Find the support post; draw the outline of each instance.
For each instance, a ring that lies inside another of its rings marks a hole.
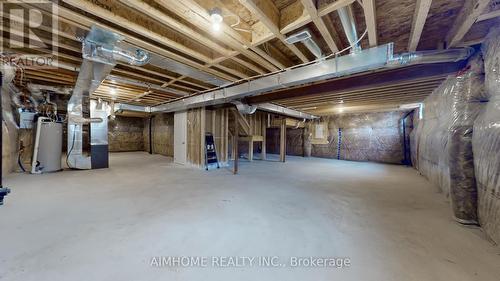
[[[239,155],[238,148],[239,126],[238,119],[239,118],[237,110],[235,110],[233,111],[234,115],[235,129],[234,130],[233,145],[234,161],[233,174],[237,174],[238,172],[238,159],[239,161],[238,153]]]
[[[227,109],[223,109],[223,120],[222,124],[224,129],[224,136],[223,134],[224,140],[224,146],[223,150],[224,160],[226,162],[228,162],[229,158],[228,156],[229,152],[228,150],[229,138],[229,110]]]
[[[153,115],[151,115],[149,119],[149,154],[153,154],[153,143],[152,145],[153,136],[152,138],[153,131],[152,127],[153,123]]]
[[[261,158],[262,160],[266,160],[266,140],[267,122],[267,114],[264,114],[262,119],[261,122],[262,137],[263,137],[261,145],[262,146],[261,151]]]
[[[312,150],[311,135],[310,129],[310,125],[306,123],[303,133],[303,157],[311,157]]]
[[[254,138],[250,137],[248,147],[248,159],[249,161],[253,161],[253,148],[254,146],[253,139]]]
[[[280,132],[280,160],[281,162],[285,162],[286,158],[286,118],[282,117],[281,121]]]

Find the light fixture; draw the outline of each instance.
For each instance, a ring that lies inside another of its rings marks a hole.
[[[300,108],[300,110],[308,111],[309,110],[314,110],[318,108],[315,106],[314,107],[310,107]]]
[[[116,88],[112,87],[111,89],[110,87],[110,92],[111,98],[112,100],[116,100],[117,92],[116,93]]]
[[[223,21],[223,18],[221,9],[217,7],[214,7],[209,11],[211,23],[212,23],[212,29],[216,32],[220,31],[221,25]]]

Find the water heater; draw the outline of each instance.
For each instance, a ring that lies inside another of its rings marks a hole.
[[[62,150],[62,142],[63,130],[62,123],[55,122],[49,118],[43,117],[39,117],[37,122],[36,129],[34,150],[31,173],[42,173],[53,172],[62,170],[61,164]]]

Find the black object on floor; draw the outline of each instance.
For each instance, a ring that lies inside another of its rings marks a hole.
[[[206,133],[205,138],[205,162],[206,170],[208,170],[209,164],[213,164],[215,163],[217,164],[217,168],[220,168],[217,156],[216,149],[213,136],[211,133]]]
[[[0,188],[0,205],[3,205],[3,200],[5,196],[10,193],[10,189],[6,188]]]

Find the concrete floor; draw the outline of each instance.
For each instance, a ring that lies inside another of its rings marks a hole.
[[[489,242],[478,228],[465,228],[452,221],[449,206],[430,184],[413,169],[401,166],[294,157],[289,157],[286,164],[258,161],[241,163],[241,175],[233,176],[227,168],[208,172],[176,166],[166,157],[141,153],[111,154],[111,169],[87,171],[71,171],[42,175],[10,175],[5,184],[13,190],[0,210],[0,280],[208,280],[420,280],[500,280],[500,249]],[[247,257],[278,256],[284,267],[245,266],[241,267],[182,267],[150,267],[153,256],[192,256],[196,257],[233,256]],[[310,257],[348,257],[352,263],[349,269],[290,267],[290,257]]]

